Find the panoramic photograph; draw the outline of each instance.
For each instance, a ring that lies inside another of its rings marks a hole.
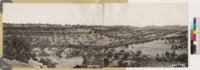
[[[138,3],[116,4],[48,4],[38,4],[8,3],[3,4],[3,30],[4,28],[3,37],[3,59],[5,62],[13,67],[38,68],[92,68],[115,67],[188,67],[188,31],[187,22],[188,24],[187,15],[187,10],[188,8],[186,3]]]

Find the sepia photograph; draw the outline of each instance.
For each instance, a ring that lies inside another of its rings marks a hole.
[[[188,21],[187,17],[188,13],[188,8],[186,3],[129,3],[121,4],[117,3],[99,4],[44,4],[42,3],[38,4],[8,3],[4,3],[3,6],[3,30],[4,28],[3,37],[3,60],[8,64],[14,67],[39,68],[92,68],[115,67],[188,67],[188,27],[187,25]]]
[[[111,36],[115,36],[115,42],[119,41],[114,45],[118,44],[120,46],[114,46],[117,48],[109,48],[109,50],[104,54],[106,54],[104,60],[105,61],[104,66],[113,67],[187,67],[188,65],[188,29],[187,25],[188,21],[187,16],[187,4],[185,3],[131,3],[127,4],[106,4],[105,7],[104,18],[105,22],[104,25],[117,26],[118,26],[116,32],[109,32],[110,37]],[[107,32],[109,31],[104,31],[104,35]]]

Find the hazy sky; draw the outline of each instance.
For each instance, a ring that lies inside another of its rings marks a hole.
[[[35,23],[41,23],[58,24],[94,24],[94,23],[98,24],[102,23],[102,22],[98,20],[99,15],[96,13],[102,13],[98,11],[99,9],[95,7],[101,7],[101,5],[87,4],[29,4],[11,3],[7,3],[2,7],[4,8],[3,12],[3,20],[4,22],[15,23],[28,23],[26,22]]]
[[[5,3],[3,9],[4,7],[3,20],[4,22],[15,23],[28,23],[26,22],[35,23],[39,23],[60,24],[86,24],[90,25],[93,24],[100,25],[98,24],[111,25],[131,25],[136,26],[157,25],[187,25],[188,21],[188,8],[186,3],[138,3],[118,4],[105,4],[104,15],[104,23],[103,20],[103,14],[102,16],[103,10],[102,5],[98,4],[99,5],[89,4],[23,4],[17,3],[19,4],[13,3],[15,4]]]
[[[118,25],[128,25],[140,26],[155,25],[160,25],[158,26],[166,25],[187,25],[188,21],[188,8],[186,3],[135,3],[131,4],[114,4],[110,5],[108,4],[105,10],[105,23],[110,23]]]

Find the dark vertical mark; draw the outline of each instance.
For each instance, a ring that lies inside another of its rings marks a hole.
[[[196,46],[194,45],[192,39],[191,42],[191,54],[195,54],[196,52]]]
[[[0,13],[2,13],[3,9],[2,7],[3,3],[3,1],[1,0],[0,3]]]
[[[12,3],[12,0],[3,0],[4,3]]]
[[[3,70],[12,70],[12,67],[9,65],[4,61],[3,60],[1,57],[0,62],[0,69]]]
[[[190,35],[191,33],[191,45],[190,43],[191,47],[191,54],[195,54],[196,52],[196,44],[193,43],[198,41],[196,41],[197,36],[196,38],[196,26],[197,28],[196,24],[197,20],[196,22],[196,18],[193,18],[192,29]],[[195,33],[194,34],[194,32],[195,32]]]
[[[191,44],[190,42],[191,48],[191,54],[195,54],[196,52],[196,45],[194,45],[193,34],[193,30],[191,30]]]
[[[3,13],[3,3],[12,3],[12,0],[0,0],[1,1],[0,4],[0,13]]]

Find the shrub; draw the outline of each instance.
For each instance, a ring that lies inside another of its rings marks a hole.
[[[5,48],[4,53],[4,57],[10,59],[15,59],[22,62],[28,63],[28,62],[31,57],[31,51],[30,53],[31,49],[30,44],[26,41],[28,40],[22,37],[13,37],[8,39],[7,38],[7,42],[5,44],[4,50]]]

